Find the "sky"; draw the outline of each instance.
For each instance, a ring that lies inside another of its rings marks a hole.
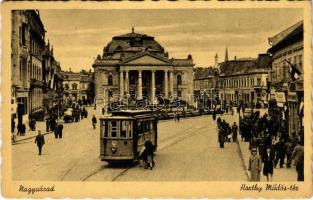
[[[214,57],[217,52],[220,62],[224,61],[226,45],[228,49],[229,59],[248,57],[252,57],[256,58],[259,53],[265,53],[269,47],[268,38],[273,36],[301,20],[303,20],[303,13],[301,9],[269,9],[161,9],[119,10],[120,9],[111,10],[40,10],[40,16],[46,31],[46,40],[53,46],[55,58],[61,63],[61,69],[66,70],[79,71],[83,69],[87,70],[92,69],[92,65],[95,59],[98,54],[102,55],[103,49],[112,39],[113,36],[129,33],[133,25],[136,33],[146,34],[155,37],[155,40],[161,44],[169,54],[169,57],[180,58],[187,58],[188,54],[192,55],[196,67],[205,67],[214,65]]]

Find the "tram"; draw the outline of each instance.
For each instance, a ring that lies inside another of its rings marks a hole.
[[[144,146],[145,141],[149,139],[152,143],[156,150],[157,144],[157,117],[153,115],[151,111],[141,110],[123,110],[119,111],[115,111],[108,115],[103,115],[99,117],[100,125],[100,157],[101,161],[105,161],[109,163],[125,160],[132,161],[136,161],[139,159],[139,155],[140,151]]]

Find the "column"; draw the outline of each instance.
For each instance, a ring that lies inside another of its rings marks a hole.
[[[174,91],[173,80],[174,82],[173,77],[173,71],[170,71],[170,93],[173,100],[174,96]]]
[[[168,98],[168,71],[166,70],[164,70],[164,90],[165,96],[163,97]]]
[[[123,71],[121,69],[120,74],[120,98],[121,100],[124,94],[124,88],[123,79],[124,79],[123,75]]]
[[[155,70],[152,70],[151,73],[151,93],[150,91],[151,97],[151,102],[154,103],[155,95]]]
[[[127,95],[129,92],[129,71],[127,70],[125,70],[125,91]]]
[[[140,69],[138,72],[138,95],[137,99],[142,99],[142,72]]]

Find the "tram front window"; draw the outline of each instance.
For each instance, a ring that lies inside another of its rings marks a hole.
[[[102,131],[103,137],[107,138],[108,136],[107,122],[103,122],[101,129],[102,127]]]
[[[115,121],[111,121],[111,137],[117,137],[117,122]]]
[[[122,121],[122,123],[120,135],[121,138],[126,138],[127,129],[128,121]]]

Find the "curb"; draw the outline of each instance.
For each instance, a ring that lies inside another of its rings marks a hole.
[[[18,140],[17,140],[13,143],[11,144],[16,144],[22,141],[23,141],[35,138],[37,135],[33,136],[25,138]],[[43,135],[46,135],[52,133],[52,131],[47,132],[41,134]]]
[[[247,165],[244,158],[242,151],[241,147],[242,148],[238,139],[239,139],[237,135],[237,142],[239,149],[240,157],[243,163],[243,165],[244,171],[247,177],[248,182],[250,180],[250,176]]]

